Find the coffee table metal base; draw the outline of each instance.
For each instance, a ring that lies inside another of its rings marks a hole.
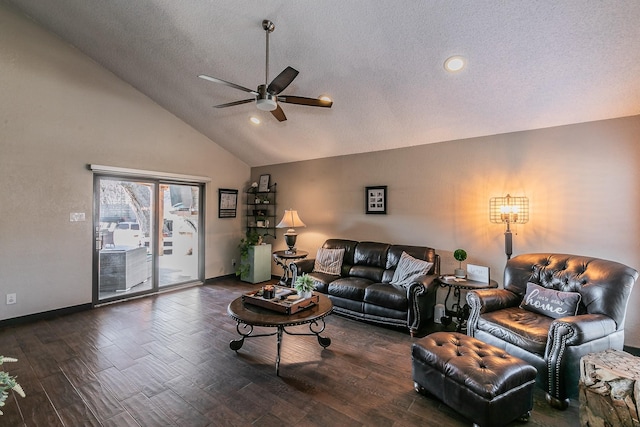
[[[289,335],[308,336],[316,335],[319,345],[326,349],[331,343],[331,339],[320,335],[325,329],[326,325],[324,319],[319,319],[321,324],[316,321],[309,323],[310,333],[289,332],[285,326],[276,326],[276,332],[259,334],[252,334],[254,330],[253,326],[241,322],[237,322],[236,329],[241,338],[231,341],[229,345],[232,350],[237,351],[243,346],[245,338],[264,337],[277,335],[276,374],[279,376],[279,368],[281,357],[282,338],[284,333]]]
[[[277,336],[276,374],[279,375],[283,334],[316,336],[319,344],[324,348],[328,347],[331,343],[331,339],[321,335],[326,326],[324,318],[332,313],[333,305],[328,297],[314,292],[318,299],[316,304],[296,313],[288,315],[254,305],[244,303],[241,296],[230,303],[227,310],[228,314],[237,322],[236,329],[240,338],[231,341],[229,345],[231,349],[237,352],[243,345],[246,338]],[[287,328],[302,325],[309,325],[309,332],[297,332],[285,329]],[[263,333],[259,332],[254,334],[255,326],[263,328],[275,328],[275,332]]]

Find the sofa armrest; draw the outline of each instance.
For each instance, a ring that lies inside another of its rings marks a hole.
[[[301,275],[304,273],[311,273],[314,267],[315,259],[304,258],[304,259],[292,262],[289,265],[290,271],[295,275]]]
[[[466,299],[470,309],[470,313],[467,323],[467,335],[474,337],[480,314],[518,305],[521,301],[521,297],[511,291],[503,289],[483,289],[481,290],[471,290],[467,292]]]
[[[436,293],[438,286],[436,281],[437,275],[423,275],[414,280],[412,284],[407,287],[407,297],[409,306],[407,322],[412,336],[425,325],[428,320],[432,318],[435,301]]]
[[[547,362],[548,376],[548,391],[551,396],[559,400],[566,399],[562,392],[565,388],[563,383],[564,379],[562,372],[565,362],[565,356],[569,353],[567,347],[578,346],[608,336],[616,331],[616,324],[614,320],[604,315],[598,314],[585,314],[583,315],[563,317],[554,321],[549,329],[547,345],[545,351],[545,358]],[[589,349],[589,351],[597,351],[597,349]]]
[[[609,335],[616,331],[616,325],[615,321],[607,316],[599,314],[583,314],[585,315],[570,316],[557,319],[552,324],[549,331],[549,339],[546,351],[547,356],[555,350],[552,347],[562,341],[562,343],[569,346],[574,345],[580,345]]]

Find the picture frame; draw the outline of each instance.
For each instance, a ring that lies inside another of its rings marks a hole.
[[[365,187],[365,210],[366,214],[387,214],[387,185],[383,186],[369,186]]]
[[[270,178],[270,174],[262,174],[264,175],[260,175],[258,188],[258,192],[268,192],[269,190]]]
[[[237,212],[238,190],[234,189],[219,189],[219,218],[236,218]]]

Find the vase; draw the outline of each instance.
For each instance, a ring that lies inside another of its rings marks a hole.
[[[465,278],[466,274],[464,269],[460,268],[458,268],[454,270],[454,276],[457,278]]]
[[[301,298],[305,299],[306,298],[310,298],[312,296],[313,292],[311,291],[302,291],[304,292],[300,292],[300,294]]]

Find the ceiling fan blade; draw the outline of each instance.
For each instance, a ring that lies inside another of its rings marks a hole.
[[[205,75],[199,75],[198,77],[202,79],[217,83],[223,84],[227,86],[257,95],[257,92],[253,90],[236,84],[219,79]]]
[[[222,108],[234,106],[243,104],[256,101],[255,100],[255,98],[251,98],[253,99],[248,99],[237,101],[232,102],[213,106],[213,108]]]
[[[295,96],[278,96],[278,101],[280,102],[319,107],[323,107],[330,108],[334,102],[315,98],[310,98]]]
[[[289,66],[284,70],[275,78],[272,81],[267,88],[267,92],[273,95],[277,95],[281,92],[295,79],[299,72],[291,67]]]
[[[278,105],[276,109],[271,111],[272,114],[278,121],[283,122],[281,121],[286,121],[287,119],[282,108]]]

